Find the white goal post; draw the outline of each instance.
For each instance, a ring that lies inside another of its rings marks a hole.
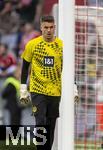
[[[59,142],[58,147],[59,145],[58,150],[69,150],[67,149],[73,150],[74,148],[74,102],[73,98],[74,74],[74,49],[75,51],[74,44],[74,22],[74,1],[72,0],[59,0],[59,16],[58,31],[59,37],[63,40],[64,44],[63,57],[63,65],[62,84],[62,98],[60,108],[60,115],[58,133],[58,138]]]

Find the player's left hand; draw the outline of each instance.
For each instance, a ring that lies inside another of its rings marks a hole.
[[[79,102],[79,96],[77,86],[78,85],[74,84],[74,102],[77,103]]]
[[[75,96],[74,98],[74,102],[77,103],[79,102],[79,96]]]

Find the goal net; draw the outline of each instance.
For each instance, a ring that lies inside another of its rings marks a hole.
[[[103,148],[103,7],[100,6],[102,5],[89,6],[85,5],[83,6],[75,5],[75,76],[78,87],[80,98],[80,102],[79,104],[75,106],[75,150],[90,150],[95,149],[95,150]]]

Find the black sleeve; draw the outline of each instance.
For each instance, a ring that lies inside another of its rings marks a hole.
[[[21,84],[26,84],[28,75],[28,71],[30,63],[23,59],[22,69],[21,74]]]

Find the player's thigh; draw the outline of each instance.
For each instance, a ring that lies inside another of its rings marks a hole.
[[[60,98],[62,97],[56,96],[49,96],[48,99],[48,110],[47,108],[48,112],[47,110],[47,116],[50,117],[56,118],[59,117],[59,110]]]

